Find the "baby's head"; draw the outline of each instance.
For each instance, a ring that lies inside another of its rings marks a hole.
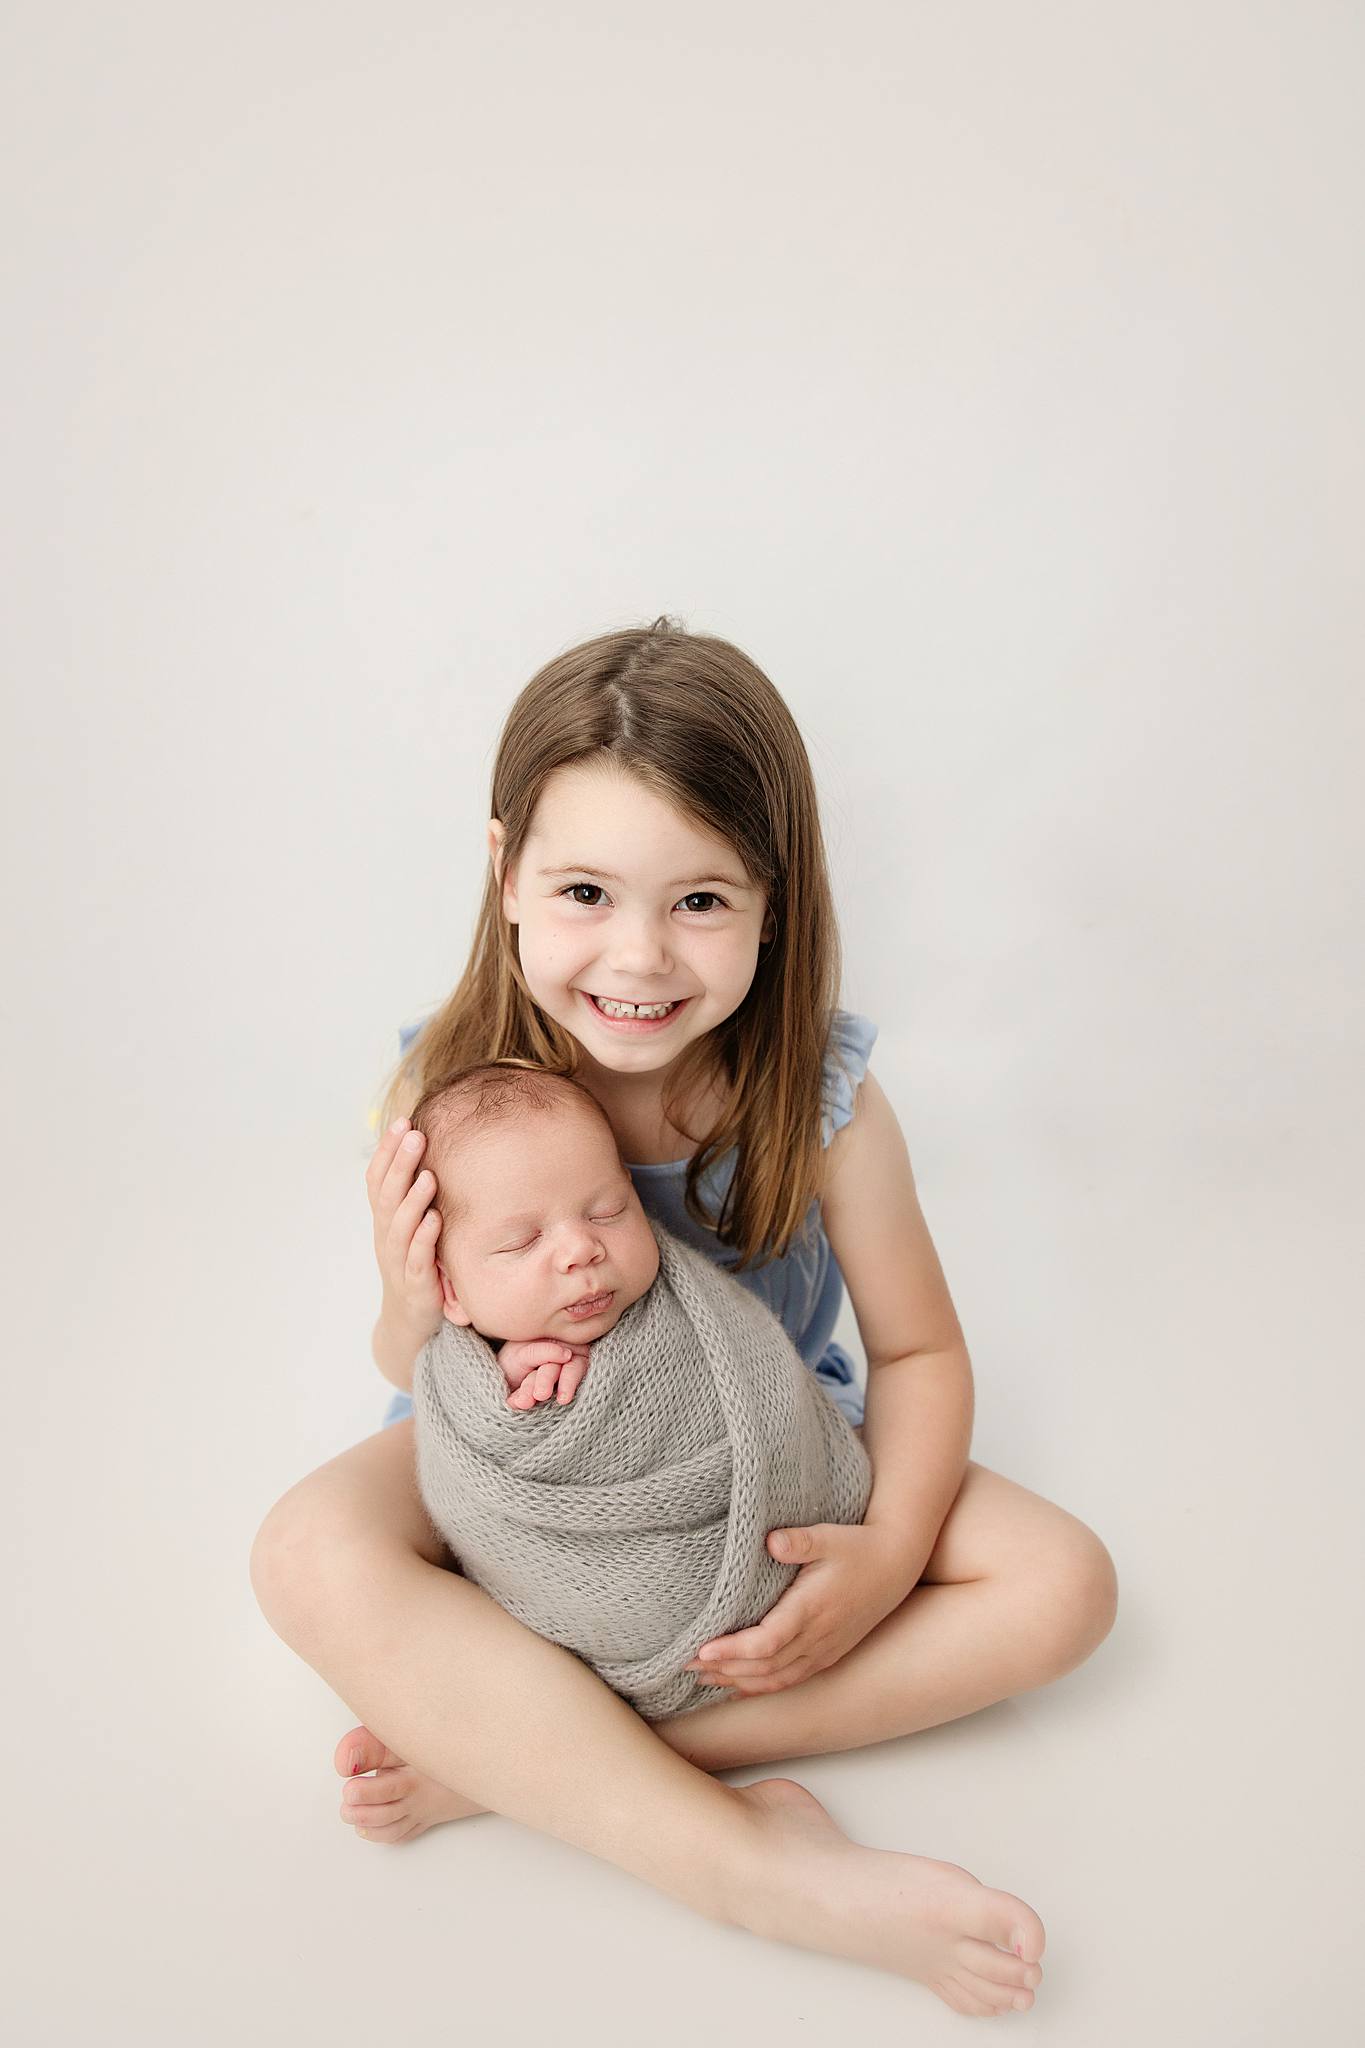
[[[410,1122],[427,1137],[425,1164],[436,1178],[434,1204],[443,1222],[437,1253],[446,1317],[490,1339],[510,1341],[549,1337],[581,1345],[604,1335],[653,1282],[659,1269],[658,1247],[604,1112],[589,1091],[571,1077],[518,1062],[497,1061],[465,1069],[416,1104]],[[605,1295],[599,1306],[575,1314],[573,1305]]]

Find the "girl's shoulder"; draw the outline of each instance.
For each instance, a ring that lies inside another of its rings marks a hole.
[[[878,1033],[878,1025],[859,1013],[837,1009],[833,1012],[824,1061],[823,1077],[824,1109],[822,1121],[822,1141],[827,1147],[834,1134],[853,1120],[855,1091],[866,1074],[870,1053]]]

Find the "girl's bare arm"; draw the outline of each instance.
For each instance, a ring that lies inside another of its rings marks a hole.
[[[870,1070],[855,1093],[853,1121],[832,1137],[822,1206],[824,1227],[848,1288],[869,1364],[863,1441],[873,1465],[874,1484],[865,1522],[895,1529],[907,1560],[922,1569],[963,1480],[970,1449],[974,1406],[973,1378],[966,1343],[917,1195],[908,1150],[896,1113]]]
[[[366,1187],[373,1218],[374,1247],[383,1287],[382,1307],[372,1335],[372,1352],[380,1372],[395,1386],[410,1393],[415,1360],[424,1343],[440,1326],[444,1301],[435,1259],[441,1219],[431,1204],[435,1185],[433,1174],[419,1166],[425,1144],[422,1134],[410,1132],[407,1119],[399,1119],[380,1139],[366,1169]]]

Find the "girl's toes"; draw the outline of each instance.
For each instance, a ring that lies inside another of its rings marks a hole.
[[[334,1767],[340,1776],[347,1778],[381,1768],[401,1765],[404,1761],[388,1748],[370,1731],[362,1725],[354,1728],[341,1738],[334,1753]]]
[[[953,2010],[965,2015],[970,2015],[971,2009],[967,2001],[965,1992],[952,1978],[945,1978],[933,1980],[930,1986]]]
[[[368,1802],[362,1803],[343,1800],[340,1809],[340,1818],[353,1826],[366,1829],[392,1824],[409,1817],[407,1808],[398,1802]]]
[[[363,1818],[364,1811],[394,1805],[404,1797],[405,1789],[398,1781],[402,1773],[395,1771],[381,1771],[376,1777],[348,1779],[343,1786],[342,1807]],[[392,1812],[385,1817],[394,1818]]]
[[[993,1944],[968,1938],[958,1944],[956,1961],[967,1978],[984,1979],[993,1990],[1013,1991],[1038,1984],[1042,1976],[1041,1965],[1026,1963],[1015,1954],[1007,1954]]]
[[[992,2014],[1022,2009],[1026,2006],[1015,2006],[1014,2000],[1022,1998],[1031,2006],[1034,1994],[1021,1986],[1003,1983],[964,1970],[959,1978],[971,1995],[980,2000]]]
[[[997,2006],[980,1995],[978,1989],[972,1987],[962,1979],[952,1980],[952,1988],[956,1995],[953,2001],[957,2010],[969,2016],[978,2017],[995,2016]]]
[[[1013,1998],[1017,1995],[1026,1995],[1032,2003],[1032,1993],[1021,1994],[1018,1986],[1001,1983],[982,1976],[961,1965],[955,1973],[955,1982],[971,2003],[972,2011],[992,2016],[1011,2011]]]
[[[419,1834],[425,1830],[425,1824],[406,1817],[387,1824],[376,1826],[371,1824],[367,1815],[365,1825],[356,1829],[357,1836],[365,1841],[386,1844],[395,1844]]]

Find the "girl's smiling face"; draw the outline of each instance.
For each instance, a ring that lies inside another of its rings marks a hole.
[[[580,763],[557,771],[546,782],[516,868],[503,876],[503,911],[518,928],[518,950],[525,980],[540,1008],[574,1036],[598,1065],[619,1076],[661,1073],[692,1043],[734,1014],[752,983],[765,930],[766,899],[728,843],[683,815],[627,773],[611,766]],[[624,1005],[669,1006],[662,1017],[609,1016],[598,1006],[602,999]],[[498,855],[504,830],[496,818],[489,825],[490,851]]]

